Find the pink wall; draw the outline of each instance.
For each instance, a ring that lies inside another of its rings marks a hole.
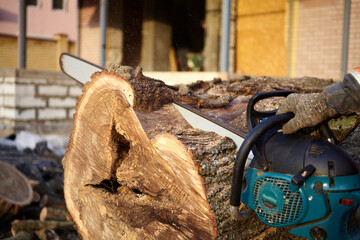
[[[52,0],[40,0],[40,6],[37,7],[33,6],[28,6],[27,11],[27,35],[30,37],[53,39],[55,34],[66,34],[71,41],[77,41],[78,10],[77,6],[78,4],[78,0],[67,0],[67,5],[66,10],[52,10]],[[18,26],[17,22],[18,14],[18,0],[0,0],[0,34],[3,34],[16,36],[18,32]]]

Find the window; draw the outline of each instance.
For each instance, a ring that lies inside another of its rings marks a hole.
[[[36,8],[39,4],[39,0],[27,0],[27,6],[36,6]]]
[[[55,10],[64,10],[65,8],[65,0],[53,0],[52,3],[52,9]]]

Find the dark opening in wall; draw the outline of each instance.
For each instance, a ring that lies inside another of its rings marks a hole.
[[[26,2],[27,6],[38,6],[39,2],[39,0],[27,0]]]
[[[64,9],[64,0],[53,0],[52,3],[52,9],[56,10],[60,10]]]
[[[122,18],[123,22],[123,31],[124,35],[123,42],[123,54],[122,65],[132,66],[133,67],[137,67],[140,63],[141,54],[142,32],[143,10],[143,0],[133,0],[131,1],[124,1],[123,8],[123,14]]]
[[[205,1],[203,0],[196,1],[188,0],[173,0],[172,13],[172,44],[174,48],[176,56],[177,66],[179,71],[199,71],[203,70],[202,52],[204,47],[204,31],[205,9]]]

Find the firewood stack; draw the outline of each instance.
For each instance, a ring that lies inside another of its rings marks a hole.
[[[9,164],[4,162],[0,162],[0,216],[0,223],[5,221],[11,218],[17,214],[19,208],[24,206],[29,205],[32,200],[33,196],[33,192],[30,184],[26,177],[19,171],[16,168]]]
[[[28,150],[24,152],[20,152],[14,147],[0,146],[0,199],[1,203],[0,216],[0,239],[39,239],[43,240],[58,239],[79,239],[70,216],[67,211],[63,195],[63,172],[59,158],[49,152],[40,152]]]

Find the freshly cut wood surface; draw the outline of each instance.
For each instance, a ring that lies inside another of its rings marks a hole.
[[[77,227],[78,231],[84,239],[213,239],[217,236],[214,216],[206,197],[204,185],[198,173],[198,169],[192,159],[192,155],[180,141],[170,134],[161,134],[150,140],[143,128],[133,108],[134,102],[134,91],[127,79],[113,73],[104,71],[92,75],[92,81],[85,85],[82,96],[77,105],[73,128],[68,148],[63,160],[63,164],[65,172],[64,181],[64,190],[67,207]]]
[[[31,203],[33,195],[32,188],[27,178],[19,171],[13,166],[5,162],[0,161],[0,223],[7,220],[18,212],[19,207],[25,206]]]

